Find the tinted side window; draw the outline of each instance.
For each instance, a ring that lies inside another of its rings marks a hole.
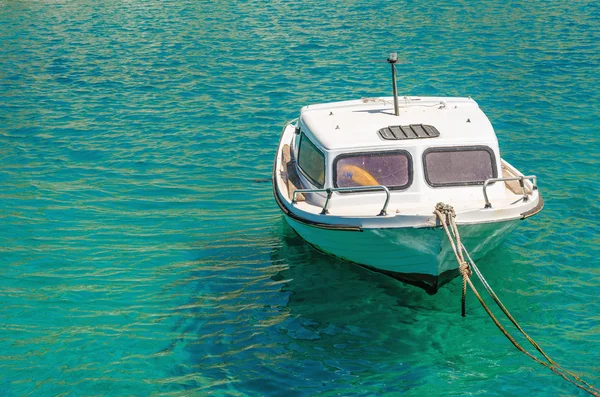
[[[312,183],[321,188],[323,187],[325,178],[325,161],[324,154],[302,133],[300,142],[298,160],[298,165],[308,179],[312,180]]]
[[[449,186],[476,185],[483,184],[487,178],[495,178],[497,174],[495,158],[492,150],[486,147],[480,146],[474,147],[434,148],[426,150],[423,157],[426,181],[432,186]]]
[[[335,173],[334,178],[336,187],[349,187],[364,186],[383,185],[392,189],[402,189],[408,187],[412,181],[412,161],[409,153],[404,151],[397,151],[393,152],[363,153],[341,155],[336,158],[334,166]]]

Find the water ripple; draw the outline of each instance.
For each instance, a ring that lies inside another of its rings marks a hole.
[[[315,251],[284,224],[268,183],[255,183],[270,177],[272,158],[282,124],[308,103],[390,94],[386,68],[372,60],[383,59],[389,50],[398,50],[407,63],[400,68],[400,92],[416,95],[472,95],[492,119],[506,160],[538,177],[547,208],[525,224],[480,264],[490,282],[519,320],[554,358],[597,384],[600,319],[600,239],[600,157],[596,127],[599,116],[600,4],[596,1],[519,2],[315,2],[111,2],[12,2],[0,0],[0,213],[1,269],[0,274],[0,381],[4,395],[148,395],[163,396],[218,395],[484,395],[569,394],[577,392],[542,368],[536,368],[509,345],[470,296],[466,321],[458,315],[460,282],[451,283],[434,296]]]

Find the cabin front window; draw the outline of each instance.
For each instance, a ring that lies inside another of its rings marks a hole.
[[[451,186],[482,185],[486,179],[497,177],[497,172],[495,158],[493,151],[489,148],[484,146],[475,146],[471,147],[457,147],[431,148],[425,151],[423,157],[423,161],[426,181],[431,186],[436,187]]]
[[[325,173],[325,161],[324,154],[308,139],[304,133],[302,133],[299,147],[298,164],[304,175],[316,186],[320,188],[324,187]]]
[[[404,189],[411,185],[412,179],[412,160],[410,154],[405,151],[396,151],[392,152],[362,153],[344,154],[337,157],[334,164],[334,183],[335,187],[349,187],[383,185],[391,189]]]

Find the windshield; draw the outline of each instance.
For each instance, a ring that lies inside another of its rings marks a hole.
[[[471,185],[483,184],[486,179],[497,177],[497,173],[494,155],[490,148],[483,146],[475,146],[473,147],[462,147],[432,148],[427,150],[423,157],[426,181],[433,187]]]
[[[392,152],[362,153],[340,155],[336,158],[334,166],[334,182],[336,187],[349,187],[383,185],[392,189],[400,189],[407,188],[412,181],[412,163],[409,152],[404,151],[396,151]]]

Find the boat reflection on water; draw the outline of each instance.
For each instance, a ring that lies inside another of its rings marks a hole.
[[[441,355],[445,336],[437,334],[424,338],[422,334],[434,323],[447,327],[456,322],[456,309],[448,306],[439,294],[451,294],[454,288],[446,288],[434,297],[386,276],[320,252],[304,242],[282,218],[269,236],[262,236],[261,241],[247,241],[244,251],[221,248],[214,249],[209,257],[199,259],[191,278],[195,284],[184,288],[197,291],[190,301],[175,310],[178,321],[173,327],[179,337],[159,353],[184,352],[188,364],[174,368],[174,376],[190,379],[185,388],[192,390],[200,388],[208,394],[224,392],[229,395],[281,395],[281,391],[304,391],[285,395],[312,395],[317,384],[319,392],[347,395],[355,393],[356,382],[360,381],[362,390],[376,395],[387,382],[392,382],[395,390],[401,392],[416,389],[436,366],[423,367],[422,354]]]
[[[423,316],[435,311],[449,312],[447,298],[455,297],[460,288],[459,283],[453,283],[447,288],[438,292],[436,296],[430,296],[423,291],[419,294],[413,285],[408,285],[386,275],[321,252],[309,245],[286,223],[282,222],[281,231],[282,245],[272,250],[271,257],[274,263],[286,264],[286,269],[278,272],[271,279],[284,282],[281,292],[290,292],[287,308],[291,314],[305,318],[314,323],[341,326],[351,325],[356,326],[364,325],[369,328],[378,323],[387,324],[393,328],[401,324],[410,325]]]
[[[445,289],[433,297],[423,292],[415,294],[415,288],[376,272],[318,251],[301,239],[287,223],[282,220],[279,232],[282,239],[280,246],[274,249],[271,254],[272,262],[285,265],[285,269],[270,277],[275,281],[284,283],[280,292],[289,294],[285,309],[288,317],[277,325],[280,334],[277,339],[286,347],[286,369],[300,374],[310,368],[308,377],[320,380],[334,390],[339,387],[339,381],[356,379],[358,375],[365,390],[383,381],[383,373],[395,372],[399,391],[416,388],[431,369],[419,368],[423,353],[439,355],[443,344],[439,336],[424,338],[420,336],[430,322],[426,318],[433,315],[441,324],[455,320],[456,312],[447,305],[440,295],[451,294],[455,288]]]
[[[472,340],[464,337],[465,326],[477,330],[476,337],[487,341],[497,330],[484,326],[485,314],[470,316],[469,324],[459,321],[460,279],[450,283],[433,297],[423,291],[357,265],[317,251],[300,238],[284,220],[280,218],[269,235],[247,240],[243,248],[232,250],[230,246],[218,246],[196,262],[190,284],[182,284],[183,295],[190,295],[190,300],[169,312],[163,321],[172,320],[176,337],[159,354],[186,354],[186,364],[173,369],[173,376],[189,379],[184,387],[191,390],[202,389],[205,394],[252,395],[282,395],[281,390],[296,391],[298,395],[313,395],[317,384],[319,393],[349,395],[356,392],[357,382],[364,394],[378,395],[391,386],[396,393],[428,394],[427,378],[434,377],[450,382],[455,373],[452,363],[460,362],[460,371],[477,371],[480,362],[465,360],[460,356],[471,349]],[[492,357],[505,357],[504,347],[500,345]],[[511,265],[509,271],[518,276],[518,269]],[[502,270],[494,274],[503,280]],[[476,300],[469,300],[468,305],[477,305]],[[432,358],[423,365],[425,355]]]
[[[392,382],[389,374],[394,373],[395,391],[416,393],[423,386],[425,395],[427,390],[422,381],[432,376],[450,379],[454,370],[451,363],[457,362],[473,371],[477,371],[476,364],[465,363],[461,355],[466,351],[472,351],[471,341],[464,337],[465,323],[459,321],[461,281],[457,279],[433,295],[384,275],[316,250],[299,237],[287,223],[282,221],[276,231],[281,237],[281,244],[271,251],[271,260],[285,268],[270,278],[282,283],[281,292],[289,295],[284,309],[288,316],[275,327],[279,330],[278,340],[285,346],[288,370],[299,373],[311,367],[311,376],[330,382],[342,379],[360,379],[361,385],[376,394],[382,390],[374,386]],[[468,327],[484,327],[477,333],[487,341],[496,331],[491,327],[485,327],[485,312],[472,315]],[[497,252],[501,257],[495,259],[491,256],[485,261],[492,266],[501,258],[507,258],[507,251],[501,247]],[[492,357],[506,355],[501,344],[497,352],[487,352]],[[477,308],[478,303],[473,299],[468,301],[469,310]],[[492,277],[504,278],[502,271],[493,271]],[[422,365],[424,356],[433,358],[426,367]],[[517,264],[511,267],[518,274]],[[290,361],[299,361],[290,368]]]

